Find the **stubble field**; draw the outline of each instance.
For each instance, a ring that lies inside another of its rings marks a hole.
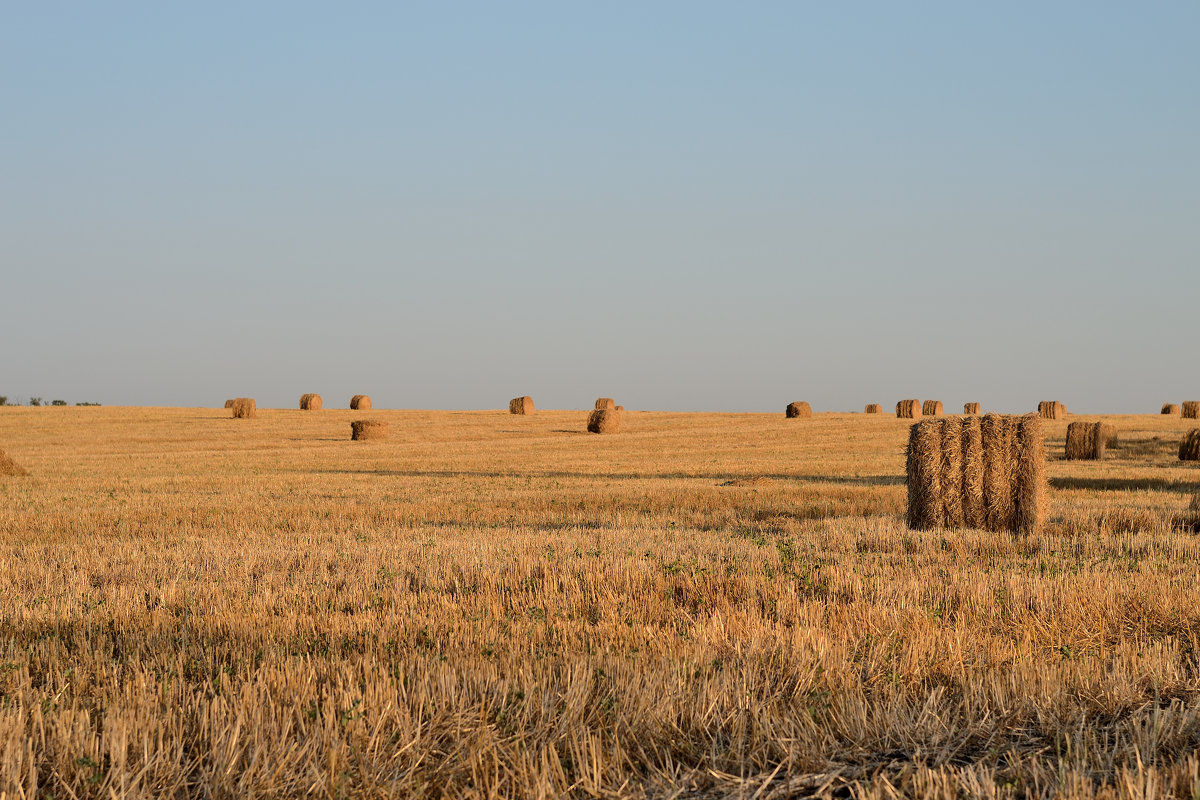
[[[1200,548],[1188,508],[1200,471],[1176,460],[1177,442],[1193,421],[1155,415],[1110,417],[1122,439],[1103,463],[1061,461],[1066,422],[1046,422],[1050,503],[1047,532],[1035,540],[978,531],[911,532],[904,524],[904,447],[910,422],[888,416],[628,413],[617,436],[583,434],[586,412],[261,411],[255,420],[232,420],[224,409],[2,408],[0,446],[32,474],[0,479],[0,797],[778,796],[1200,796]],[[350,442],[348,422],[362,417],[389,421],[388,441]]]

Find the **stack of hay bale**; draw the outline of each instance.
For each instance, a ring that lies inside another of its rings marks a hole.
[[[899,418],[918,418],[922,415],[920,401],[915,399],[900,400],[896,406],[896,416]]]
[[[1013,416],[990,414],[981,417],[929,419],[918,422],[910,430],[907,457],[908,525],[917,530],[960,527],[1038,534],[1044,517],[1046,489],[1044,446],[1040,419],[1037,415]]]
[[[812,416],[812,412],[810,404],[804,401],[798,401],[787,404],[785,411],[785,418],[807,418]]]

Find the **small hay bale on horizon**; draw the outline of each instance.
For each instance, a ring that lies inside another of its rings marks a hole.
[[[1066,405],[1058,401],[1041,401],[1038,406],[1038,415],[1044,419],[1059,419],[1064,418],[1067,414],[1067,410]]]
[[[910,419],[920,418],[922,414],[922,407],[920,401],[916,399],[908,399],[897,402],[896,409],[896,417]]]
[[[866,404],[864,410],[864,414],[882,414],[882,409],[881,405],[876,403]]]
[[[977,402],[968,402],[964,404],[964,415],[974,415],[976,416],[981,414],[981,404]]]
[[[590,412],[587,422],[587,431],[591,433],[604,434],[618,433],[620,429],[621,419],[619,412],[613,409],[596,409]]]
[[[1178,456],[1180,461],[1200,461],[1200,428],[1194,428],[1187,433],[1181,441]]]
[[[1180,411],[1179,405],[1168,403],[1163,405],[1160,413],[1163,415],[1178,415]]]
[[[614,410],[618,411],[619,412],[624,412],[626,408],[622,405],[616,405]]]
[[[14,476],[16,477],[29,475],[27,471],[13,460],[1,447],[0,449],[0,476]]]
[[[321,410],[323,403],[322,398],[319,394],[309,393],[300,395],[299,408],[302,410]]]
[[[615,410],[616,406],[615,401],[611,398],[600,397],[596,401],[594,407],[597,410]]]
[[[941,401],[931,400],[925,400],[922,406],[922,416],[928,417],[943,416],[943,405]]]
[[[1200,418],[1200,401],[1186,401],[1182,403],[1181,410],[1181,418],[1190,419],[1195,419]]]
[[[1040,531],[1045,515],[1047,484],[1040,418],[1035,415],[1017,416],[990,414],[981,417],[924,419],[910,427],[907,453],[906,480],[908,496],[907,523],[914,530],[964,527],[1035,535]]]
[[[1065,445],[1064,456],[1066,460],[1103,460],[1106,449],[1115,439],[1115,427],[1102,422],[1093,422],[1075,421],[1068,424]]]
[[[351,422],[351,438],[353,441],[370,440],[380,440],[388,438],[389,431],[389,427],[387,422],[375,420],[361,420]]]
[[[233,407],[235,400],[233,399],[227,399],[224,404],[224,408],[228,409]]]
[[[253,398],[235,398],[231,407],[232,418],[238,419],[253,418],[257,417],[256,402]]]
[[[804,401],[790,402],[786,407],[785,412],[785,418],[806,418],[812,416],[812,410],[810,404]]]
[[[509,407],[509,413],[515,415],[528,415],[534,413],[535,409],[533,400],[531,396],[521,396],[510,400]]]
[[[352,396],[350,403],[350,410],[370,410],[372,407],[371,400],[369,396],[362,394]]]

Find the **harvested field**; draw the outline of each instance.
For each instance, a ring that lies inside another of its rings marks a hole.
[[[1103,418],[1121,430],[1121,441],[1099,462],[1045,461],[1050,485],[1041,535],[908,529],[904,475],[910,420],[824,413],[796,426],[767,414],[642,413],[619,437],[583,435],[578,411],[540,411],[517,424],[506,412],[375,411],[404,437],[367,446],[345,437],[355,412],[260,409],[254,425],[231,424],[224,409],[63,408],[48,425],[43,409],[16,407],[0,412],[0,440],[31,474],[0,482],[0,789],[7,797],[236,796],[758,796],[911,797],[1189,796],[1194,789],[1200,688],[1200,540],[1189,526],[1200,472],[1176,452],[1192,422],[1157,414]],[[964,525],[983,513],[971,498],[1009,479],[973,442],[1000,436],[983,417],[938,419],[961,426],[961,465],[982,462],[983,485],[959,488]],[[1048,452],[1063,452],[1067,423],[1041,420]]]

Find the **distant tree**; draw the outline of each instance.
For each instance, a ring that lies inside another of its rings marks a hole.
[[[8,405],[8,397],[6,396],[0,396],[0,406],[4,406]]]
[[[66,401],[58,399],[51,401],[51,406],[65,406],[69,404]]]
[[[93,402],[78,402],[74,404],[77,406],[100,406],[101,404]]]
[[[29,406],[42,406],[43,402],[41,397],[30,397],[29,402]]]

